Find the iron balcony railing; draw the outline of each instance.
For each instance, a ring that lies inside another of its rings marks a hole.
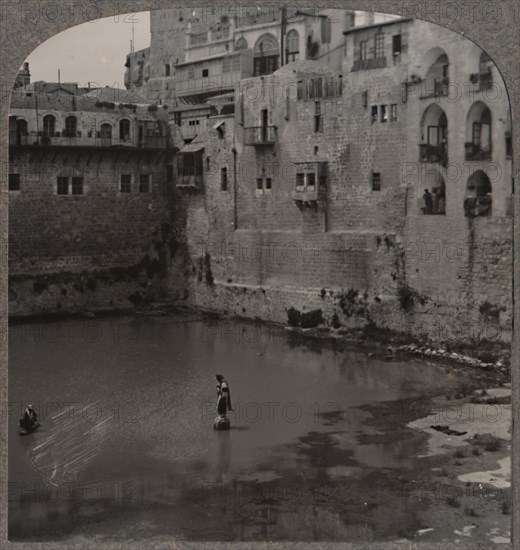
[[[244,145],[253,146],[274,145],[277,140],[277,126],[255,126],[244,128]]]
[[[442,145],[420,144],[420,157],[419,161],[423,163],[439,163],[443,165],[447,165],[448,159],[447,149],[447,145]]]
[[[484,149],[478,144],[470,142],[465,142],[465,160],[474,161],[486,160],[490,160],[492,155],[490,148]]]

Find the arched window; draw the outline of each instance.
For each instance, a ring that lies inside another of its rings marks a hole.
[[[432,97],[447,96],[449,89],[449,62],[448,57],[444,51],[440,48],[436,47],[429,50],[426,54],[423,61],[423,66],[428,68],[425,78],[423,82],[422,97]]]
[[[65,137],[76,137],[77,135],[77,120],[75,116],[68,116],[65,120]]]
[[[130,121],[127,119],[121,119],[119,123],[119,139],[122,141],[130,141]]]
[[[269,33],[263,35],[256,41],[254,49],[254,76],[265,75],[271,74],[278,69],[279,59],[279,47],[278,42],[275,36]]]
[[[436,104],[431,104],[425,111],[422,118],[421,125],[420,162],[448,164],[448,126],[446,114],[440,106]]]
[[[237,50],[241,50],[246,49],[248,48],[248,44],[246,39],[242,37],[241,37],[237,39],[234,49]]]
[[[465,160],[487,160],[491,159],[491,113],[489,108],[482,101],[477,101],[471,106],[466,119]]]
[[[492,73],[492,68],[494,64],[489,56],[486,52],[482,51],[479,61],[479,91],[488,90],[492,85],[493,80]]]
[[[17,118],[16,121],[16,143],[19,145],[28,144],[28,124],[26,120]]]
[[[55,128],[56,118],[52,115],[45,115],[43,118],[43,131],[45,136],[49,137],[53,137],[55,134]]]
[[[481,170],[477,170],[467,179],[466,193],[464,201],[464,208],[465,216],[470,217],[487,216],[491,215],[492,205],[492,189],[490,181],[486,173]]]
[[[425,172],[424,187],[424,192],[419,200],[419,208],[423,214],[432,215],[445,215],[446,211],[446,191],[444,178],[440,172],[436,170],[428,170]]]
[[[107,123],[103,123],[100,128],[100,137],[103,138],[107,139],[111,139],[112,135],[112,128],[111,124]]]
[[[295,29],[288,31],[286,38],[286,63],[297,61],[299,58],[299,41],[300,43],[299,34]]]

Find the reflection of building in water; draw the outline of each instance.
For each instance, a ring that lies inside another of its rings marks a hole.
[[[423,21],[336,11],[336,21],[320,12],[255,8],[246,12],[222,14],[215,10],[164,10],[151,12],[151,47],[128,55],[125,81],[129,96],[156,102],[134,112],[114,100],[103,99],[87,131],[82,114],[76,122],[73,104],[57,113],[36,103],[34,96],[25,99],[27,116],[12,123],[13,151],[28,142],[28,131],[34,132],[33,143],[59,130],[51,139],[95,140],[122,148],[121,118],[128,112],[137,151],[145,137],[159,146],[166,138],[132,120],[146,115],[145,123],[168,119],[172,150],[158,149],[151,181],[175,184],[168,191],[172,203],[162,204],[178,225],[169,251],[182,250],[164,272],[165,288],[181,288],[193,306],[285,322],[292,307],[302,326],[323,323],[340,327],[374,326],[418,334],[416,327],[432,332],[440,311],[445,316],[446,339],[468,339],[460,330],[463,322],[482,323],[494,320],[501,327],[497,339],[510,339],[511,195],[512,169],[511,123],[507,95],[498,70],[477,45],[450,31]],[[12,171],[10,187],[20,206],[27,199],[22,176]],[[137,189],[138,171],[129,180],[113,183],[115,189]],[[232,250],[283,250],[284,254],[236,255]],[[474,251],[485,241],[492,253],[482,263]],[[452,242],[456,234],[457,253],[438,251]],[[449,309],[448,290],[462,298]],[[319,260],[301,252],[310,247],[319,253]],[[119,228],[127,228],[133,218],[118,219]],[[123,159],[120,151],[110,166],[119,166]],[[62,96],[72,95],[66,85],[61,85]],[[27,66],[18,81],[29,78]],[[57,205],[49,199],[48,213]],[[55,241],[66,238],[53,232]]]

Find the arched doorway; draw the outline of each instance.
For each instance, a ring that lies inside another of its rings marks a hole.
[[[446,115],[443,109],[437,104],[431,104],[424,112],[422,117],[420,129],[421,133],[420,154],[420,162],[433,163],[439,163],[445,166],[448,160],[448,124]]]
[[[492,121],[490,109],[481,101],[477,101],[471,107],[468,112],[466,120],[465,160],[487,160],[491,159],[491,154],[492,150],[491,143],[491,123]]]
[[[466,188],[466,193],[464,201],[464,211],[466,217],[470,217],[487,216],[491,215],[492,205],[492,187],[489,179],[486,173],[481,170],[477,170],[468,178]]]

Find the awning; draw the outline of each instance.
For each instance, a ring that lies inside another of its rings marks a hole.
[[[204,144],[196,143],[185,144],[180,150],[179,153],[190,153],[197,152],[203,150],[205,148]]]

